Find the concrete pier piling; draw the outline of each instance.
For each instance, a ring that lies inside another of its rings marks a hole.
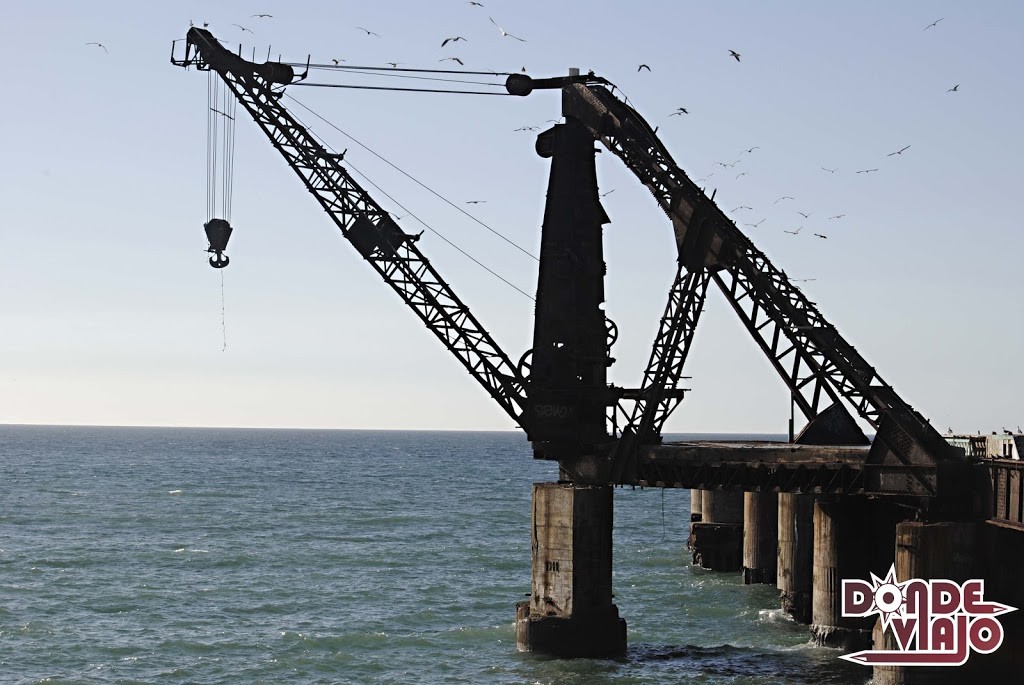
[[[798,622],[809,626],[812,619],[811,605],[813,560],[813,515],[814,495],[778,493],[778,548],[776,584],[779,590],[782,608]]]
[[[694,563],[706,569],[720,571],[739,571],[742,567],[743,525],[743,493],[739,491],[702,491],[701,504],[701,522],[691,523],[691,546]]]
[[[813,518],[812,637],[816,643],[852,651],[870,648],[874,618],[844,617],[841,610],[842,579],[867,579],[872,568],[871,551],[874,547],[871,537],[879,532],[870,524],[867,501],[860,497],[837,497],[830,501],[818,501],[814,503]]]
[[[520,651],[536,651],[564,657],[620,657],[626,652],[626,625],[612,599],[612,548],[613,496],[611,487],[565,483],[537,483],[533,485],[532,532],[532,589],[530,601],[517,604],[517,646]]]
[[[743,584],[776,584],[778,556],[778,494],[773,492],[744,492],[743,548]]]

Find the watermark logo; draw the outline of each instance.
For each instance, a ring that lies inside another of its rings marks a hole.
[[[972,651],[983,654],[994,652],[1001,646],[1004,636],[1003,628],[997,617],[1017,609],[1000,603],[984,601],[984,580],[976,579],[962,583],[941,579],[911,579],[898,583],[893,565],[883,579],[871,573],[871,581],[842,580],[842,616],[864,617],[876,614],[880,617],[883,629],[891,630],[897,642],[897,650],[867,650],[845,655],[839,658],[865,665],[900,666],[959,666],[966,663]]]

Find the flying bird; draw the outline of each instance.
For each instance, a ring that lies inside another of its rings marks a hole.
[[[251,18],[273,18],[273,16],[268,14],[254,14],[256,15],[251,15]]]
[[[640,64],[637,69],[638,72],[642,70],[642,69],[646,69],[650,72],[651,71],[650,67],[646,64]]]
[[[742,172],[738,174],[737,173],[736,179],[749,174],[746,172]]]
[[[680,107],[677,110],[669,115],[670,116],[686,114],[690,114],[686,108]]]
[[[909,149],[910,145],[908,145],[901,149],[892,153],[889,153],[887,156],[901,155],[906,149]]]
[[[741,151],[740,154],[744,154],[745,153],[749,154],[753,152],[754,150],[759,149],[759,146],[755,146],[748,149]]]
[[[806,213],[799,211],[796,212],[806,219],[810,218],[808,217],[813,213]]]
[[[357,26],[356,29],[364,31],[367,35],[367,36],[371,36],[381,37],[379,33],[374,32],[362,27]]]
[[[872,169],[858,170],[856,173],[858,174],[875,172],[879,170],[876,167]]]
[[[336,66],[341,64],[339,63],[345,61],[344,59],[332,59],[332,61]]]
[[[839,219],[845,217],[845,214],[839,214],[841,215],[836,215],[828,217],[828,220],[832,220]]]
[[[749,223],[745,224],[745,225],[753,227],[757,227],[766,220],[762,219],[755,223]]]
[[[730,49],[729,52],[731,56],[735,58],[737,62],[738,62],[742,61],[740,59],[741,55],[735,51]]]
[[[516,132],[521,131],[533,131],[538,130],[538,127],[534,126],[524,126],[513,130]]]
[[[741,210],[752,210],[752,207],[742,205],[735,208],[730,212],[735,212]]]
[[[614,189],[612,189],[608,191],[600,194],[599,196],[603,198],[612,193],[616,190]]]
[[[783,231],[786,233],[797,235],[802,230],[803,226],[801,226],[794,231],[786,230]]]
[[[100,43],[96,42],[88,42],[84,45],[89,46],[95,46],[101,48],[107,53],[109,54],[109,50],[106,47],[106,46]]]
[[[822,234],[814,233],[813,235],[822,239],[827,239],[827,236]]]
[[[453,42],[463,41],[468,42],[468,40],[461,36],[451,37],[447,38],[442,42],[441,47],[443,47],[450,42],[455,43]]]
[[[834,174],[837,170],[838,172],[838,168],[834,169],[829,169],[824,167],[820,167],[821,169],[825,171]]]
[[[801,279],[790,279],[790,282],[794,283],[805,282],[814,281],[817,279],[815,278],[805,278]]]
[[[460,58],[456,57],[447,57],[449,58],[444,58],[439,60],[439,62],[448,61],[452,61],[457,62],[460,66],[464,66],[464,64]]]
[[[467,201],[466,204],[473,204],[486,203],[486,201],[479,200],[475,200],[473,201]]]
[[[237,27],[244,32],[254,33],[253,32],[253,31],[243,26],[236,23],[237,24],[232,24],[232,25]]]
[[[931,28],[936,26],[937,24],[943,20],[943,18],[939,18],[924,28],[923,30],[927,30]]]
[[[958,84],[953,87],[947,90],[946,92],[958,92],[958,90],[960,86],[960,84]]]
[[[791,196],[782,196],[773,202],[773,205],[783,200],[794,200],[795,198]]]
[[[485,6],[481,3],[473,0],[469,0],[467,4],[468,4],[472,6],[484,7]]]
[[[509,37],[518,40],[522,42],[527,42],[526,40],[506,32],[503,28],[498,25],[492,17],[489,17],[490,21],[497,27],[503,37]]]

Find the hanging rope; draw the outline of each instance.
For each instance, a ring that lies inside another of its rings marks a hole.
[[[224,287],[224,269],[220,270],[221,280],[221,300],[222,346],[222,352],[226,350],[227,346],[226,339],[226,317]]]

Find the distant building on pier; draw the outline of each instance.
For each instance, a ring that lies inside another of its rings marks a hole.
[[[1020,460],[1024,454],[1024,433],[1007,431],[1000,433],[993,432],[989,435],[980,434],[976,435],[955,434],[950,431],[944,437],[951,445],[963,449],[968,457],[1015,459]]]

